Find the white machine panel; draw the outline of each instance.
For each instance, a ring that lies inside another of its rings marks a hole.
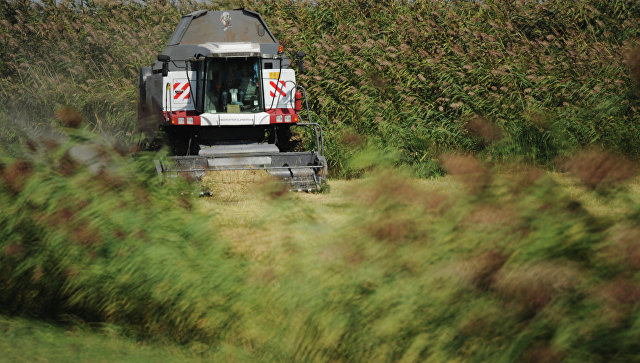
[[[164,111],[180,111],[195,110],[193,102],[196,96],[196,84],[195,79],[196,75],[196,71],[190,71],[187,78],[187,71],[177,71],[175,72],[169,72],[167,77],[164,77],[163,100]]]
[[[263,87],[265,106],[266,110],[281,108],[291,109],[294,108],[295,96],[293,93],[295,89],[295,71],[292,69],[273,70],[263,69]]]

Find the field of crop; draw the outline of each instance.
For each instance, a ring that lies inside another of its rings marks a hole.
[[[210,4],[188,1],[45,1],[7,0],[0,3],[0,132],[0,360],[15,361],[390,361],[637,362],[640,349],[640,112],[640,3],[621,0],[518,1],[227,1]],[[332,180],[329,194],[288,193],[261,172],[214,174],[197,184],[157,179],[152,162],[167,152],[137,153],[136,86],[138,67],[152,63],[181,15],[198,8],[234,8],[242,5],[260,12],[289,53],[305,50],[308,73],[299,78],[310,94],[311,117],[325,127]],[[211,198],[196,198],[202,187],[214,192]]]
[[[46,132],[45,126],[55,122],[52,111],[66,104],[81,112],[93,129],[130,142],[140,137],[135,123],[138,69],[153,62],[182,15],[201,7],[214,9],[244,7],[259,11],[290,56],[298,50],[305,50],[307,74],[298,78],[309,92],[313,120],[320,122],[327,131],[328,158],[334,176],[356,176],[346,163],[362,140],[354,135],[367,136],[367,143],[398,152],[400,163],[413,165],[423,177],[443,174],[436,160],[439,153],[452,151],[473,152],[495,161],[517,158],[549,167],[556,157],[572,153],[587,145],[598,144],[636,158],[640,153],[640,120],[638,111],[640,72],[639,36],[640,6],[637,1],[621,0],[520,1],[513,4],[501,0],[448,2],[436,0],[404,1],[225,1],[208,4],[186,0],[168,1],[48,1],[8,0],[0,4],[0,97],[8,101],[0,117],[3,143],[20,138],[13,124],[16,118],[32,132]]]

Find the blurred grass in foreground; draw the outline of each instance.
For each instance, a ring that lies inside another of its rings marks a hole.
[[[620,184],[607,184],[612,176],[602,164],[582,179],[568,175],[550,174],[531,167],[504,165],[492,168],[466,156],[450,156],[443,164],[453,176],[432,181],[416,180],[396,169],[378,170],[363,180],[333,182],[330,195],[287,194],[275,200],[252,195],[230,204],[223,203],[226,213],[217,221],[221,235],[232,241],[236,251],[250,258],[249,272],[256,284],[258,312],[243,332],[260,343],[254,357],[275,361],[286,359],[320,361],[446,361],[454,359],[485,361],[514,361],[597,360],[629,361],[637,358],[637,305],[640,299],[637,271],[638,242],[637,208],[640,199]],[[214,198],[200,203],[208,210],[222,207]],[[589,150],[592,159],[587,169],[603,159]],[[638,189],[638,180],[631,183],[632,190]],[[585,154],[575,158],[584,164]],[[621,164],[624,160],[609,156]]]
[[[438,163],[451,175],[437,180],[415,180],[411,171],[391,167],[392,159],[376,164],[370,156],[355,157],[353,167],[362,168],[365,179],[332,182],[332,193],[316,195],[284,193],[252,175],[248,184],[231,198],[223,193],[194,201],[195,188],[179,181],[164,184],[153,175],[151,154],[125,158],[80,129],[71,131],[66,142],[32,145],[32,157],[15,158],[3,155],[0,174],[0,269],[0,307],[4,316],[18,314],[90,326],[107,325],[120,332],[113,343],[130,338],[181,345],[174,354],[228,361],[422,361],[426,360],[531,361],[629,361],[637,359],[639,337],[640,204],[635,164],[617,155],[592,149],[558,163],[569,172],[551,174],[530,166],[514,164],[488,165],[466,155],[443,155]],[[48,342],[34,343],[46,352]],[[110,349],[97,342],[95,350]],[[86,339],[103,339],[87,333]]]
[[[45,139],[33,140],[19,158],[0,156],[0,203],[3,207],[0,213],[0,274],[4,277],[0,283],[0,307],[2,311],[55,319],[62,314],[72,314],[90,322],[106,322],[118,324],[139,337],[168,337],[174,341],[189,341],[202,334],[201,339],[216,340],[217,327],[229,324],[234,315],[228,304],[243,275],[239,260],[225,256],[226,244],[217,242],[216,233],[209,227],[210,216],[193,212],[192,189],[179,181],[165,185],[154,175],[152,155],[140,155],[134,158],[119,155],[128,151],[99,143],[98,138],[81,129],[70,130],[66,140]]]
[[[67,329],[41,322],[28,319],[0,317],[0,350],[2,354],[0,362],[133,362],[183,362],[187,360],[196,360],[198,356],[176,346],[155,344],[151,345],[136,342],[132,339],[128,339],[118,336],[117,332],[109,332],[109,327],[105,326],[100,329],[83,328],[77,325]]]

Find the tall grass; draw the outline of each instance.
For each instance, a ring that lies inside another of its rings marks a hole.
[[[175,346],[156,344],[142,344],[138,341],[117,336],[117,327],[106,325],[102,326],[100,330],[102,334],[92,331],[91,327],[83,326],[77,323],[72,326],[62,327],[31,319],[0,317],[0,328],[3,333],[0,337],[0,348],[3,353],[2,360],[7,362],[24,361],[63,361],[86,362],[111,362],[115,360],[122,362],[183,362],[187,360],[195,361],[200,356]]]
[[[142,155],[133,160],[125,159],[112,146],[90,141],[87,131],[73,130],[64,144],[54,140],[38,140],[48,148],[31,147],[28,158],[16,159],[3,154],[1,163],[0,200],[3,207],[0,216],[0,270],[3,277],[0,287],[0,307],[4,313],[25,314],[53,320],[64,314],[72,314],[88,321],[117,323],[139,336],[168,336],[177,341],[199,339],[216,340],[233,321],[235,313],[229,309],[242,277],[241,260],[225,255],[229,246],[219,241],[208,223],[212,217],[193,210],[192,190],[177,183],[163,185],[153,173],[152,157]]]
[[[453,176],[440,188],[418,183],[399,170],[376,170],[366,180],[333,186],[334,198],[322,204],[330,209],[297,204],[297,197],[288,195],[261,203],[249,198],[240,210],[252,212],[248,215],[231,217],[221,230],[251,258],[252,289],[260,298],[249,303],[257,314],[250,316],[242,332],[248,343],[251,359],[311,361],[515,361],[602,360],[625,361],[637,359],[637,307],[640,300],[635,261],[637,223],[631,213],[639,199],[626,200],[625,178],[617,178],[617,166],[625,160],[593,152],[570,161],[577,179],[570,183],[585,189],[582,195],[593,195],[598,187],[609,190],[604,202],[624,207],[621,213],[604,217],[593,213],[552,177],[533,167],[506,174],[469,157],[451,155],[441,164]],[[599,177],[588,172],[600,166]],[[242,243],[246,236],[252,236],[250,244]]]
[[[51,121],[53,110],[65,104],[79,110],[96,129],[105,129],[125,140],[138,133],[135,123],[136,82],[139,67],[150,64],[163,46],[181,15],[197,8],[219,9],[243,6],[259,11],[290,54],[301,48],[307,53],[307,74],[298,78],[309,90],[313,118],[329,130],[327,144],[331,166],[339,176],[353,173],[344,167],[353,147],[337,136],[346,129],[370,137],[375,144],[397,150],[402,154],[401,162],[417,165],[425,175],[441,172],[435,161],[440,153],[451,151],[476,152],[497,160],[517,157],[548,165],[556,156],[586,145],[599,144],[634,157],[638,156],[638,95],[631,76],[637,73],[637,57],[632,57],[639,34],[640,7],[634,2],[590,0],[552,1],[523,1],[507,6],[502,1],[464,2],[420,1],[320,1],[220,2],[204,4],[189,1],[41,2],[10,0],[2,4],[0,16],[0,93],[8,109],[3,113],[3,141],[17,140],[5,124],[17,115],[39,122]],[[465,124],[479,116],[501,131],[502,137],[489,143],[479,140]]]
[[[53,320],[74,316],[87,322],[111,324],[132,337],[181,343],[193,352],[215,360],[306,361],[542,360],[629,361],[637,358],[639,300],[637,222],[640,201],[628,188],[635,164],[616,154],[591,150],[566,161],[566,167],[575,177],[559,183],[554,176],[534,167],[488,165],[470,156],[447,154],[438,163],[451,175],[438,183],[426,183],[412,178],[409,171],[371,163],[366,147],[350,166],[366,169],[367,178],[347,183],[336,182],[331,194],[311,196],[263,191],[260,180],[231,199],[225,193],[197,202],[191,199],[194,189],[180,182],[162,183],[149,172],[149,158],[123,159],[112,147],[93,141],[90,132],[72,129],[66,143],[45,142],[47,151],[32,145],[31,159],[2,156],[0,184],[0,273],[0,308],[3,314],[24,314]],[[593,213],[593,201],[611,207],[609,213]],[[580,192],[569,194],[566,183]]]

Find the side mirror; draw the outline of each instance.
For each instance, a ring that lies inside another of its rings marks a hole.
[[[165,77],[168,75],[168,64],[170,60],[170,56],[164,54],[160,54],[157,56],[157,60],[163,63],[162,66],[162,76]]]
[[[301,50],[297,52],[296,57],[298,66],[298,70],[299,74],[304,74],[304,68],[303,59],[306,55],[304,51]]]

